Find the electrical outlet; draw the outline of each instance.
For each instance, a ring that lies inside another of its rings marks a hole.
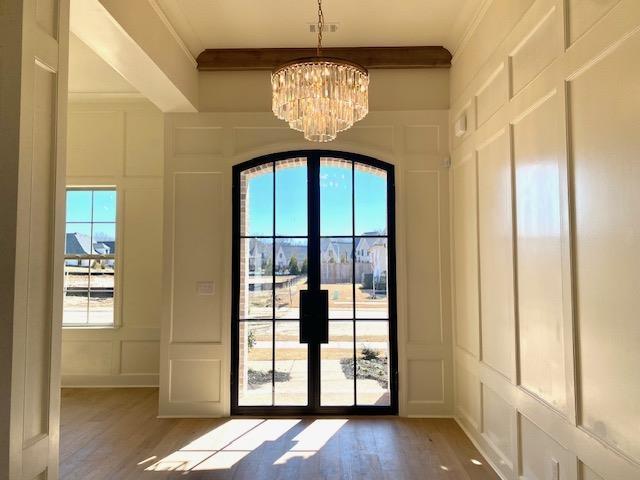
[[[198,281],[196,284],[196,290],[198,295],[210,296],[215,294],[215,286],[214,282],[210,281]]]
[[[558,460],[552,458],[551,463],[551,480],[560,480],[560,465]]]
[[[338,24],[336,23],[327,23],[323,25],[322,32],[325,33],[333,33],[337,32],[338,28]],[[308,24],[310,34],[311,33],[317,33],[318,29],[317,24],[311,23]]]

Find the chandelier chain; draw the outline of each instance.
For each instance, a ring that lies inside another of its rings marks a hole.
[[[322,43],[324,23],[324,17],[322,7],[322,0],[318,0],[318,39],[317,52],[317,56],[321,56]]]

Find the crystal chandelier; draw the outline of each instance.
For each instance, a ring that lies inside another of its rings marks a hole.
[[[339,132],[347,129],[368,114],[368,96],[369,76],[367,70],[362,66],[346,60],[321,56],[323,26],[324,22],[321,0],[318,0],[318,36],[317,53],[315,57],[298,59],[280,66],[273,71],[271,76],[272,90],[272,110],[278,118],[287,121],[292,129],[304,132],[305,139],[317,142],[326,142],[334,140]]]

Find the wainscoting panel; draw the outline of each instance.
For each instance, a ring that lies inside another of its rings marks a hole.
[[[475,155],[469,155],[453,166],[453,211],[456,213],[453,218],[453,238],[455,255],[453,257],[454,286],[456,293],[454,302],[457,322],[455,338],[457,346],[478,358],[479,352],[479,292],[477,280],[478,276],[477,199],[476,166]]]
[[[640,448],[638,422],[630,422],[629,418],[640,419],[640,382],[631,374],[626,382],[611,372],[629,372],[629,366],[640,363],[640,324],[637,320],[640,303],[637,286],[640,281],[640,263],[637,252],[640,235],[640,162],[637,153],[640,149],[640,139],[636,133],[639,124],[635,110],[628,106],[629,99],[636,96],[638,89],[636,79],[640,73],[637,63],[628,60],[640,52],[640,33],[635,33],[569,82],[571,154],[574,172],[577,304],[579,313],[576,349],[579,357],[580,373],[579,391],[582,426],[611,447],[620,450],[640,463]],[[616,86],[606,90],[597,87],[604,83]]]
[[[519,341],[521,382],[524,387],[562,412],[567,408],[564,362],[562,266],[560,176],[560,155],[563,150],[562,139],[555,122],[563,119],[560,99],[555,91],[537,102],[513,125],[513,145],[515,172],[515,201],[516,213]]]
[[[482,361],[490,365],[508,378],[515,379],[514,358],[514,337],[515,327],[513,242],[512,203],[512,169],[508,131],[503,129],[489,139],[477,152],[478,172],[478,217],[481,296],[481,341]]]
[[[174,209],[185,213],[175,217],[173,236],[173,264],[170,273],[174,279],[172,306],[171,342],[198,342],[219,343],[221,338],[222,318],[220,294],[216,295],[216,284],[220,285],[222,280],[222,260],[217,253],[224,244],[224,238],[221,238],[220,229],[223,219],[220,207],[223,200],[223,176],[215,171],[205,173],[176,173],[174,177]],[[213,282],[213,293],[209,295],[198,294],[197,282]]]

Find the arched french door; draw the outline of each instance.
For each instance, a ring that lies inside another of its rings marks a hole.
[[[341,152],[311,150],[280,153],[257,158],[234,167],[233,180],[232,413],[237,414],[393,414],[397,413],[397,380],[394,180],[394,166],[366,156]]]

